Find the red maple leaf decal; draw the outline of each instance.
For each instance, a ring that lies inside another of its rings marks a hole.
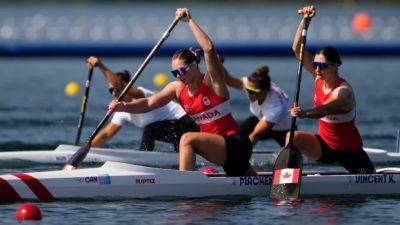
[[[282,177],[286,179],[290,177],[292,175],[290,173],[286,172]]]

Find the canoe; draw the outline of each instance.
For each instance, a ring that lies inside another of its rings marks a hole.
[[[82,169],[70,171],[54,171],[10,174],[0,175],[0,202],[23,200],[38,200],[42,201],[76,199],[115,199],[138,198],[181,198],[227,196],[266,196],[273,178],[271,172],[264,172],[256,176],[228,177],[223,174],[204,174],[198,171],[180,171],[173,169],[164,169],[117,162],[106,162],[102,167]],[[333,172],[325,173],[321,171],[303,172],[301,192],[301,196],[316,195],[400,195],[400,168],[379,169],[377,174],[353,175],[341,172],[337,173]]]
[[[148,166],[167,167],[173,167],[179,165],[179,154],[171,151],[142,151],[130,149],[92,148],[82,163],[104,163],[108,161],[121,162]],[[68,160],[79,148],[79,146],[69,145],[60,145],[54,150],[26,151],[16,151],[0,152],[0,162],[4,166],[13,167],[20,165],[51,164],[65,164]],[[252,164],[257,165],[272,164],[277,156],[277,150],[275,151],[257,151],[252,159]],[[200,156],[197,156],[197,165],[201,166],[204,165],[212,165],[209,162]]]

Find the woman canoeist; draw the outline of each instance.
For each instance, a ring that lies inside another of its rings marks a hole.
[[[123,112],[119,112],[115,113],[110,123],[96,135],[91,144],[92,147],[100,147],[115,135],[116,135],[121,128],[127,122],[143,129],[142,137],[139,150],[146,151],[153,151],[155,146],[155,141],[160,141],[172,144],[174,151],[179,152],[179,140],[183,134],[190,131],[198,131],[199,127],[195,123],[185,112],[180,105],[174,102],[171,102],[166,105],[156,110],[141,114],[134,114]],[[101,61],[96,57],[92,56],[87,59],[89,68],[97,67],[102,71],[108,82],[108,90],[114,98],[118,97],[130,80],[130,76],[129,72],[125,70],[120,72],[114,73]],[[154,92],[143,87],[137,86],[132,86],[129,90],[128,94],[124,97],[123,101],[128,102],[134,99],[144,98],[154,95]]]
[[[134,100],[128,103],[114,101],[110,103],[110,107],[115,108],[116,111],[122,111],[134,113],[143,113],[161,107],[174,99],[178,100],[187,114],[191,116],[200,127],[201,132],[190,132],[183,135],[180,141],[180,156],[179,169],[183,171],[188,170],[190,171],[195,169],[196,153],[213,163],[222,166],[227,174],[231,176],[250,175],[257,175],[249,162],[252,152],[253,146],[247,135],[243,134],[239,129],[239,126],[231,114],[229,103],[229,93],[224,80],[224,72],[211,39],[208,36],[199,26],[192,17],[187,8],[179,8],[176,12],[176,17],[182,21],[187,23],[204,52],[205,63],[207,71],[204,74],[199,71],[199,59],[193,51],[186,49],[177,51],[172,58],[172,74],[179,80],[170,83],[162,90],[153,96],[146,98]]]
[[[243,90],[250,100],[250,112],[253,114],[247,118],[240,126],[241,130],[248,135],[254,146],[256,145],[259,140],[274,139],[282,148],[285,143],[286,134],[290,129],[290,123],[291,119],[289,111],[290,107],[287,94],[274,83],[271,80],[269,73],[269,68],[266,66],[262,66],[246,77],[235,77],[230,75],[228,71],[225,71],[225,80],[227,85],[236,89]]]
[[[317,134],[301,131],[295,131],[294,144],[300,151],[313,160],[322,163],[331,164],[337,162],[351,173],[375,173],[374,167],[368,156],[364,150],[362,140],[358,130],[355,125],[356,109],[356,103],[353,90],[349,83],[339,75],[338,67],[342,64],[338,51],[332,47],[324,47],[316,52],[314,59],[309,51],[305,50],[303,61],[305,69],[313,76],[315,85],[314,103],[314,107],[310,109],[303,109],[299,107],[293,107],[290,115],[301,118],[309,118],[318,119],[318,130]],[[301,34],[305,19],[311,19],[315,16],[316,10],[314,6],[308,6],[298,10],[303,16],[296,33],[293,44],[293,50],[298,60],[300,53]]]

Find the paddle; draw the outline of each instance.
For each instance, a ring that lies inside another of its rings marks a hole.
[[[79,145],[82,127],[84,121],[87,103],[88,97],[89,97],[90,85],[92,77],[93,72],[93,68],[90,68],[89,70],[88,77],[86,81],[85,87],[85,91],[84,95],[82,99],[81,109],[80,116],[78,124],[78,129],[75,141],[75,145]]]
[[[299,199],[299,196],[301,184],[301,176],[303,164],[301,152],[294,146],[294,132],[296,125],[296,117],[292,117],[291,125],[289,142],[287,146],[279,153],[274,165],[273,174],[273,180],[271,186],[269,195],[271,199],[280,201],[287,200],[295,200]],[[307,30],[311,19],[305,19],[305,23],[302,32],[300,52],[300,58],[298,66],[295,98],[294,102],[294,106],[297,106],[299,98],[301,80],[303,63],[303,58],[306,42]]]
[[[93,132],[90,136],[88,141],[86,145],[82,147],[70,158],[68,162],[63,168],[65,170],[70,170],[76,168],[79,163],[83,161],[90,149],[91,143],[92,141],[105,124],[115,110],[112,108],[107,111],[105,117],[101,121]],[[132,78],[126,86],[116,101],[121,102],[131,86],[133,85],[149,62],[165,40],[166,40],[173,29],[177,24],[179,22],[179,18],[176,18],[169,27],[166,31],[161,38],[153,48],[142,64],[136,72]]]

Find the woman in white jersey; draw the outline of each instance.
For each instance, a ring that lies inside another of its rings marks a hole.
[[[284,146],[286,134],[290,129],[290,115],[289,110],[290,108],[288,98],[285,92],[275,85],[271,80],[268,74],[270,69],[266,66],[262,66],[248,76],[239,78],[231,76],[225,69],[225,81],[228,86],[236,89],[243,90],[250,100],[250,110],[253,115],[247,118],[240,126],[241,130],[247,134],[254,146],[260,140],[265,140],[271,138],[275,140],[280,146]],[[223,56],[219,58],[223,60]]]
[[[174,102],[170,102],[170,103],[158,109],[146,113],[134,114],[123,112],[115,112],[111,122],[96,136],[92,142],[92,147],[98,147],[102,145],[115,135],[126,122],[130,123],[138,127],[143,128],[142,141],[141,139],[140,150],[151,151],[154,149],[155,140],[170,143],[172,143],[175,151],[179,151],[179,145],[180,137],[185,133],[191,131],[198,131],[199,129],[193,120],[188,116],[186,114],[180,105]],[[128,71],[122,71],[115,74],[110,70],[97,58],[92,56],[88,58],[88,65],[90,68],[97,67],[102,71],[108,81],[108,89],[111,95],[115,98],[117,98],[130,80],[130,75]],[[133,99],[144,98],[154,95],[154,92],[144,88],[132,86],[126,95],[123,101],[129,102]]]

